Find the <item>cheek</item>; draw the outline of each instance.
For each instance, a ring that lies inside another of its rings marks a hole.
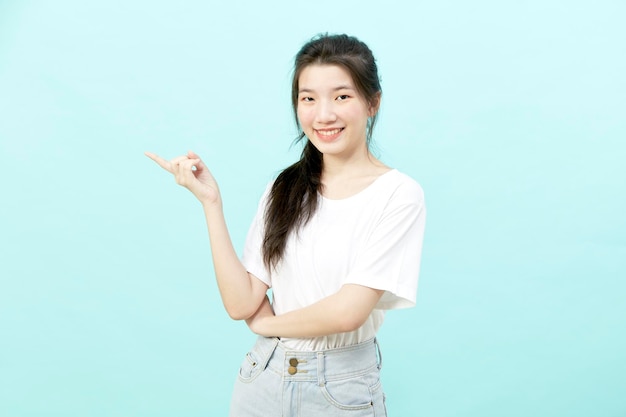
[[[297,112],[297,116],[300,124],[303,128],[307,127],[311,125],[313,120],[313,112],[309,109],[298,108]]]
[[[368,108],[363,106],[364,107],[356,107],[352,109],[351,110],[350,116],[349,116],[352,120],[362,122],[360,123],[367,124],[368,117],[371,117],[370,112]]]

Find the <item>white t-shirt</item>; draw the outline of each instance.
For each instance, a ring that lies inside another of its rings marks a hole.
[[[383,174],[364,190],[346,199],[332,200],[319,196],[319,206],[312,219],[296,233],[290,233],[283,258],[276,269],[270,273],[263,263],[262,250],[265,204],[271,185],[267,188],[247,237],[242,261],[247,270],[272,288],[274,312],[278,315],[305,307],[335,293],[345,284],[357,284],[386,291],[364,324],[355,331],[305,339],[281,338],[282,342],[291,348],[302,350],[319,350],[351,345],[373,338],[384,320],[384,310],[410,307],[415,305],[425,220],[425,209],[422,189],[414,180],[394,169]]]

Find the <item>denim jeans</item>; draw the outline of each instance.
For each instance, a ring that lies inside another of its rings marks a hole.
[[[355,345],[322,351],[294,351],[287,348],[276,338],[259,337],[252,350],[246,354],[240,369],[233,393],[230,412],[230,417],[386,417],[384,395],[379,377],[382,362],[378,345],[375,339]]]

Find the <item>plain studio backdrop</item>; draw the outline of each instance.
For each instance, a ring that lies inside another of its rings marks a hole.
[[[239,252],[265,184],[299,156],[299,146],[289,147],[296,134],[289,99],[292,60],[300,46],[318,32],[349,32],[369,44],[378,60],[384,91],[380,122],[375,132],[375,152],[383,161],[420,181],[426,193],[428,216],[417,308],[390,312],[379,337],[384,357],[383,376],[389,416],[521,416],[626,416],[626,56],[626,4],[621,1],[285,1],[5,1],[0,2],[0,137],[2,196],[0,211],[0,415],[8,417],[226,416],[232,386],[241,360],[255,339],[243,323],[228,320],[216,289],[202,209],[193,196],[142,154],[147,149],[170,159],[192,148],[204,158],[220,183],[234,245]]]

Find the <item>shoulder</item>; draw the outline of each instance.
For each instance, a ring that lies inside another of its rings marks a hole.
[[[411,177],[395,169],[392,170],[383,175],[384,183],[384,188],[389,192],[389,201],[399,204],[407,204],[424,205],[424,192],[420,184]]]

